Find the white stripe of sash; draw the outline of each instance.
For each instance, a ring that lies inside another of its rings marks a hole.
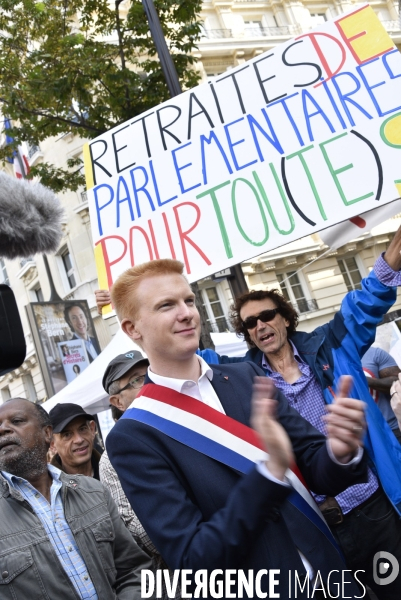
[[[203,418],[176,407],[143,395],[134,401],[130,407],[144,410],[191,430],[241,455],[255,463],[264,462],[270,457],[267,453],[216,425]],[[293,471],[289,469],[286,472],[285,477],[296,492],[298,492],[322,520],[325,523],[324,519],[321,513],[309,492]]]

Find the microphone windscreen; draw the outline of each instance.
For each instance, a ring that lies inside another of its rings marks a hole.
[[[61,224],[64,211],[56,195],[50,190],[39,183],[33,183],[10,176],[0,171],[0,257],[10,259],[21,257],[29,257],[38,253],[50,253],[56,251],[61,240],[62,233]]]

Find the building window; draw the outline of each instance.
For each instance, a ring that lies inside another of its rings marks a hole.
[[[318,308],[316,301],[313,299],[308,299],[302,283],[296,270],[281,274],[277,273],[276,276],[280,286],[280,289],[284,297],[295,309],[299,313],[305,313]]]
[[[361,283],[362,277],[355,258],[351,257],[349,258],[341,259],[337,260],[342,274],[348,291],[359,289],[361,289]]]
[[[208,323],[210,331],[216,333],[230,330],[229,324],[226,316],[224,312],[222,303],[216,286],[208,287],[202,290],[203,301],[208,317]]]
[[[76,280],[70,252],[67,248],[61,253],[61,257],[66,275],[68,280],[69,285],[71,289],[76,287]]]
[[[37,398],[36,392],[31,374],[27,372],[27,374],[22,375],[22,379],[25,392],[26,396],[26,398],[32,402],[36,402]]]
[[[311,15],[311,19],[312,25],[313,27],[317,27],[319,25],[324,24],[327,20],[326,14],[324,13],[310,13]]]
[[[44,302],[44,298],[43,293],[41,287],[38,287],[33,290],[37,302]]]
[[[10,388],[7,386],[6,386],[1,389],[1,398],[3,403],[10,399],[11,397]]]
[[[244,31],[248,36],[252,37],[256,37],[263,36],[264,34],[264,29],[261,21],[244,21]]]
[[[221,71],[216,71],[213,73],[206,72],[206,81],[212,81],[217,77],[226,71],[223,70]]]
[[[5,266],[4,259],[0,258],[0,283],[5,284],[9,286],[10,284],[6,268]]]

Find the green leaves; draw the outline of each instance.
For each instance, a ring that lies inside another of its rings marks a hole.
[[[93,138],[118,124],[136,116],[169,98],[169,94],[150,33],[141,0],[132,0],[127,13],[125,5],[112,3],[107,0],[45,0],[41,2],[22,0],[17,4],[11,0],[0,0],[0,100],[3,114],[13,120],[13,137],[17,146],[24,141],[30,144],[38,144],[47,138],[71,132],[84,138]],[[190,53],[195,48],[200,29],[197,16],[201,8],[201,0],[154,0],[164,33],[184,89],[197,85],[198,75],[192,67],[195,60]],[[43,183],[56,191],[75,189],[83,184],[82,171],[75,165],[67,165],[63,170],[43,163],[32,170],[41,177]],[[10,149],[0,148],[0,160],[4,159]]]

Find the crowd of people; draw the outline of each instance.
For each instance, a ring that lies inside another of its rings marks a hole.
[[[244,337],[250,348],[245,356],[236,359],[199,349],[200,321],[193,293],[179,261],[159,259],[128,269],[114,284],[110,295],[123,330],[140,349],[116,356],[99,376],[108,395],[116,423],[108,435],[104,452],[97,442],[95,417],[73,402],[56,405],[48,414],[40,405],[15,397],[0,406],[0,598],[7,600],[77,599],[132,600],[144,594],[141,572],[163,572],[160,597],[188,597],[178,583],[177,570],[191,574],[190,591],[200,582],[195,573],[220,573],[221,595],[207,592],[202,597],[358,598],[401,599],[401,580],[396,565],[401,563],[401,374],[392,357],[372,346],[376,328],[396,299],[396,289],[401,283],[401,229],[359,289],[348,293],[333,320],[309,333],[298,331],[298,314],[277,290],[251,291],[235,299],[231,318],[236,332]],[[382,554],[394,557],[384,586],[374,569],[375,561]],[[79,305],[67,316],[78,335],[86,332]],[[243,593],[240,572],[254,574],[259,584]],[[291,573],[296,573],[300,584],[296,596],[291,594]],[[103,290],[97,296],[99,308],[111,300]],[[269,573],[279,574],[273,585],[273,595]]]

